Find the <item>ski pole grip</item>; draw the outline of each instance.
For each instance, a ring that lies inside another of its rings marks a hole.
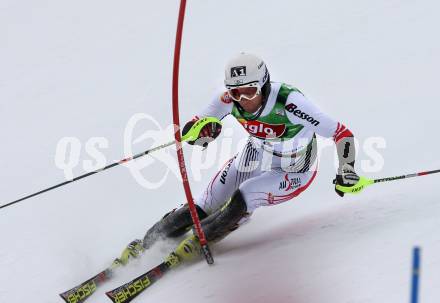
[[[336,189],[344,193],[353,194],[357,194],[359,193],[367,186],[374,184],[374,180],[363,177],[360,177],[359,181],[356,184],[352,186],[348,186],[336,185]]]
[[[181,140],[182,142],[189,141],[194,141],[198,139],[201,131],[207,124],[212,123],[217,123],[221,125],[222,124],[220,120],[218,118],[214,117],[207,117],[197,120],[187,133],[183,136]]]

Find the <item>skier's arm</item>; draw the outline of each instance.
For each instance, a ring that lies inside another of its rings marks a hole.
[[[286,103],[286,110],[290,119],[293,123],[299,123],[310,129],[319,135],[328,138],[333,138],[336,146],[339,162],[339,166],[336,178],[337,183],[344,186],[351,186],[357,183],[359,179],[354,169],[355,159],[356,154],[353,133],[343,124],[334,120],[328,115],[324,113],[315,105],[308,100],[302,93],[295,91],[290,94]],[[339,191],[336,192],[341,195]]]
[[[182,131],[182,134],[185,135],[198,119],[206,117],[215,117],[221,120],[225,117],[231,112],[232,108],[232,102],[226,92],[222,93],[217,93],[208,105],[199,113],[191,120],[186,123]],[[188,141],[189,144],[194,145],[194,144],[199,145],[205,146],[219,135],[221,131],[221,125],[217,123],[208,123],[201,131],[198,139],[194,141]]]
[[[343,125],[344,124],[338,122],[336,130],[334,133],[333,138],[336,145],[339,162],[339,166],[338,171],[336,177],[335,189],[336,193],[342,197],[344,196],[344,193],[340,191],[336,188],[336,185],[349,186],[353,186],[359,181],[359,177],[356,173],[354,168],[355,158],[355,146],[354,137],[350,130]]]
[[[214,95],[209,104],[199,113],[194,117],[198,119],[206,117],[215,117],[221,120],[225,117],[231,113],[233,105],[232,101],[229,96],[227,92],[219,92]]]

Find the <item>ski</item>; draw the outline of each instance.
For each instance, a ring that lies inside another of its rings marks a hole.
[[[130,302],[141,293],[150,286],[158,280],[167,272],[171,269],[179,265],[181,262],[178,256],[173,252],[169,254],[169,255],[164,262],[156,266],[147,272],[139,276],[131,281],[112,290],[105,294],[115,303],[126,303]]]
[[[96,290],[98,286],[107,281],[112,277],[113,270],[115,267],[113,264],[112,266],[104,270],[93,277],[87,280],[75,287],[67,291],[60,294],[61,298],[67,303],[82,303],[93,294]]]
[[[87,280],[75,287],[65,292],[60,294],[61,298],[67,303],[82,303],[88,298],[96,291],[97,287],[104,283],[112,278],[115,269],[126,264],[131,259],[130,256],[135,258],[143,251],[142,244],[141,240],[135,239],[137,240],[132,241],[123,252],[120,258],[116,258],[108,268],[99,273],[93,277]]]

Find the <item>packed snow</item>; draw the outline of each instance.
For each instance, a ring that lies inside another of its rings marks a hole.
[[[392,176],[440,168],[438,135],[440,43],[437,38],[439,2],[430,0],[416,1],[236,1],[221,1],[188,1],[183,38],[180,80],[180,117],[184,122],[202,108],[223,84],[223,67],[228,58],[240,51],[255,53],[266,61],[273,80],[292,84],[332,116],[348,125],[360,142],[356,167],[359,174],[372,178]],[[1,134],[0,205],[125,157],[129,152],[136,153],[172,140],[171,88],[173,51],[179,1],[57,1],[3,0],[0,5],[0,108]],[[139,296],[134,302],[197,302],[391,303],[409,302],[411,255],[414,246],[422,247],[422,262],[420,302],[432,303],[440,301],[440,238],[440,201],[438,189],[440,174],[374,185],[359,194],[341,198],[334,193],[332,182],[335,172],[335,148],[323,141],[318,176],[311,187],[299,197],[281,205],[257,210],[249,223],[212,247],[216,265],[209,266],[202,260],[173,271]],[[106,268],[131,240],[139,237],[166,212],[185,202],[183,188],[178,177],[175,150],[170,148],[123,167],[117,167],[0,210],[0,302],[17,303],[27,302],[48,303],[63,302],[58,295]],[[188,146],[184,147],[193,194],[197,195],[228,156],[236,152],[246,134],[233,119],[227,118],[219,140],[205,151]],[[121,270],[86,302],[95,303],[108,300],[104,292],[130,280],[163,260],[176,244],[169,241],[158,245]]]

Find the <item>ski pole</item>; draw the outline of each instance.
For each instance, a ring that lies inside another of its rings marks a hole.
[[[96,174],[100,172],[122,164],[141,157],[153,152],[167,147],[172,145],[176,142],[174,140],[167,143],[163,144],[130,157],[121,160],[113,163],[104,167],[88,173],[79,176],[72,179],[55,185],[37,192],[8,203],[0,206],[0,209],[13,205],[22,201],[57,188],[68,184],[87,177]],[[182,142],[196,140],[198,137],[202,128],[209,123],[222,123],[216,118],[212,117],[208,117],[199,120],[194,124],[185,136],[182,137]]]
[[[356,184],[352,186],[348,186],[336,185],[336,188],[344,193],[348,193],[355,194],[359,193],[366,187],[370,185],[378,183],[391,181],[404,179],[416,177],[423,176],[431,174],[440,173],[440,169],[438,170],[427,171],[415,173],[405,175],[390,177],[375,179],[369,179],[365,177],[360,177],[360,179],[357,184]]]

